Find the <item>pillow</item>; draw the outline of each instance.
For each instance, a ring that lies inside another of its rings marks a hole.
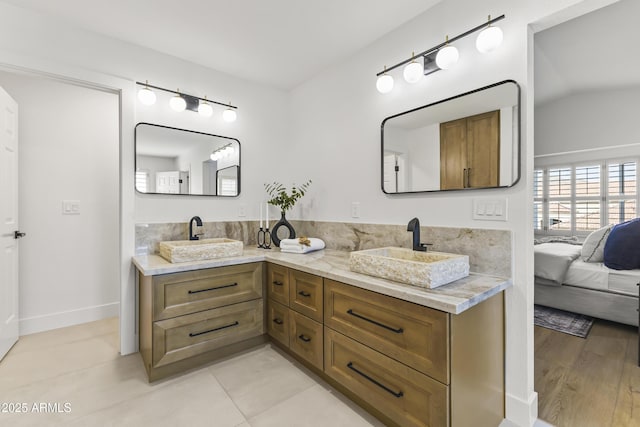
[[[623,270],[640,269],[640,217],[617,225],[612,228],[606,241],[604,249],[604,264],[609,268],[617,270]]]
[[[604,247],[610,232],[613,225],[608,225],[589,234],[583,243],[582,247],[581,256],[582,260],[586,262],[603,262],[604,258]]]

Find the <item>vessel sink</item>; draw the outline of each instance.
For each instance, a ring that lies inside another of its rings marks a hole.
[[[159,242],[160,255],[168,261],[172,263],[207,260],[211,259],[241,255],[243,251],[243,242],[226,238],[209,238],[211,239],[193,240],[169,241]]]
[[[381,248],[351,252],[349,263],[351,271],[426,288],[433,288],[444,285],[465,277],[469,276],[469,259],[468,255],[462,255],[439,252],[421,252],[403,248],[392,247]]]

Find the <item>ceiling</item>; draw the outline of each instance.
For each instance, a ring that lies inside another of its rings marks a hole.
[[[1,0],[8,3],[55,17],[71,25],[145,47],[239,77],[284,89],[290,89],[346,58],[428,9],[442,0],[325,0],[312,2],[296,0],[110,0]]]
[[[640,57],[637,44],[640,40],[640,26],[637,21],[640,16],[640,0],[622,0],[621,1],[535,34],[535,99],[537,105],[574,93],[609,88],[619,88],[640,85]]]

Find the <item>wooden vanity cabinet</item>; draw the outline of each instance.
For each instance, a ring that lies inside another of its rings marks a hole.
[[[324,373],[376,410],[390,418],[393,423],[402,426],[480,426],[499,425],[504,417],[504,310],[502,293],[457,315],[450,314],[331,280],[325,278],[325,342]]]
[[[319,370],[323,370],[323,300],[324,296],[323,285],[323,278],[318,276],[270,263],[267,269],[267,292],[268,296],[267,309],[267,332],[276,341],[302,359]]]
[[[139,275],[139,308],[140,350],[150,382],[264,342],[264,303],[263,299],[264,263],[251,263],[231,266],[152,276]]]

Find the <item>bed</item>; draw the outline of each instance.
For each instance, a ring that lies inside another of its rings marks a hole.
[[[640,280],[640,270],[615,270],[606,267],[603,262],[585,262],[581,256],[582,247],[573,243],[558,242],[535,244],[535,303],[542,305],[583,314],[630,325],[638,325],[638,284]]]

